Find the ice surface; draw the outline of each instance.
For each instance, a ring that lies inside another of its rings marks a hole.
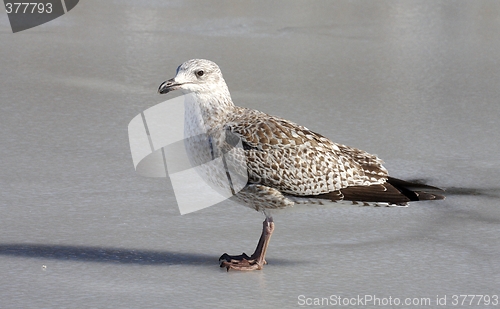
[[[35,28],[12,35],[6,14],[0,14],[1,77],[0,106],[0,308],[171,308],[298,307],[300,298],[369,295],[398,298],[430,298],[435,306],[435,299],[446,295],[449,308],[453,294],[500,294],[500,180],[500,101],[500,3],[493,1],[335,1],[295,2],[103,1],[82,1],[68,14]],[[132,117],[167,98],[156,94],[159,83],[174,76],[176,66],[189,58],[206,58],[219,63],[236,104],[291,119],[338,142],[378,154],[393,177],[422,180],[449,190],[446,201],[416,203],[407,208],[340,208],[293,212],[274,217],[277,226],[268,251],[268,265],[261,271],[248,273],[228,272],[217,267],[220,254],[252,253],[260,234],[263,215],[228,202],[180,217],[170,183],[164,179],[140,177],[134,172],[126,128]]]

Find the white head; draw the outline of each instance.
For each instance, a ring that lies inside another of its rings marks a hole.
[[[175,77],[164,82],[159,86],[158,91],[160,94],[164,94],[174,90],[180,89],[184,93],[194,93],[200,95],[204,95],[215,94],[222,91],[225,94],[230,95],[220,69],[217,64],[211,61],[203,59],[193,59],[185,62],[179,66]]]

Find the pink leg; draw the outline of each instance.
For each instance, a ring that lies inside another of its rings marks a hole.
[[[274,230],[274,223],[271,217],[266,217],[263,223],[263,228],[262,233],[257,246],[254,253],[250,257],[244,253],[238,256],[231,256],[225,253],[219,258],[220,267],[226,267],[228,272],[229,269],[242,270],[259,270],[263,268],[264,264],[267,264],[265,257],[271,236]]]

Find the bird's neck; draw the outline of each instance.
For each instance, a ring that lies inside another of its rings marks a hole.
[[[214,129],[221,130],[226,122],[229,115],[234,112],[235,106],[232,100],[229,92],[226,87],[222,89],[219,88],[217,92],[208,92],[198,93],[194,92],[189,95],[191,95],[190,104],[186,104],[186,121],[193,121],[188,119],[197,114],[196,118],[200,117],[203,120],[204,126],[207,132]]]

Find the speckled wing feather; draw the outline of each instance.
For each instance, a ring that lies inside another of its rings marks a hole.
[[[388,176],[387,171],[382,165],[382,161],[375,156],[360,150],[331,142],[330,140],[304,127],[289,121],[254,110],[238,107],[226,124],[226,128],[242,139],[246,155],[250,183],[261,184],[278,190],[283,193],[298,196],[314,196],[333,192],[350,187],[362,187],[384,184]]]

